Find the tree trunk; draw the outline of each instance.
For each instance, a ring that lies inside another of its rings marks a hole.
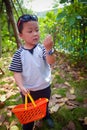
[[[17,47],[18,49],[21,45],[21,41],[18,35],[18,31],[17,28],[13,14],[12,5],[10,0],[3,0],[4,4],[5,3],[7,14],[13,29],[15,38],[16,39]]]
[[[1,20],[0,23],[0,57],[1,59],[2,49],[2,41],[1,30]]]

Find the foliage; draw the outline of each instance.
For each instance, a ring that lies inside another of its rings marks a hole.
[[[56,20],[56,14],[52,11],[49,13],[47,13],[45,18],[41,18],[40,21],[40,25],[41,29],[40,27],[41,33],[43,34],[43,38],[46,34],[52,34],[54,41],[55,43],[55,35],[56,23],[57,25]],[[44,31],[44,35],[43,33]]]
[[[81,3],[73,3],[73,4],[66,6],[55,11],[54,12],[52,11],[46,14],[46,16],[44,20],[43,19],[44,25],[44,31],[47,33],[51,33],[53,36],[54,41],[55,45],[55,49],[57,50],[61,50],[69,54],[70,58],[70,62],[73,62],[75,66],[76,65],[79,65],[77,66],[81,67],[83,66],[87,68],[87,62],[86,64],[87,56],[87,23],[87,16],[86,9],[87,11],[87,6]]]

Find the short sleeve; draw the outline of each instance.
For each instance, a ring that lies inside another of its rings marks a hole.
[[[12,60],[12,61],[9,68],[10,71],[18,72],[22,72],[22,68],[21,57],[21,51],[20,50],[16,51],[16,52],[13,57]]]
[[[42,53],[44,60],[46,57],[46,50],[44,46],[40,44],[39,45],[39,46],[42,50],[43,53]]]

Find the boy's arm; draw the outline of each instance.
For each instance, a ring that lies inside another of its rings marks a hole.
[[[15,81],[23,95],[27,94],[28,92],[28,91],[23,85],[23,83],[21,73],[17,72],[14,72],[14,75]]]
[[[50,65],[55,63],[55,54],[53,53],[52,55],[52,52],[51,52],[53,48],[53,41],[51,35],[48,35],[45,39],[43,43],[46,50],[46,60],[49,65],[50,63]]]
[[[46,59],[47,63],[51,65],[55,63],[55,58],[56,60],[55,55],[55,54],[50,55],[47,53],[51,50],[46,50],[47,52],[46,51],[47,55],[46,53]]]

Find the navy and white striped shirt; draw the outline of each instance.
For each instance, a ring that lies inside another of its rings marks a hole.
[[[27,88],[28,88],[33,91],[40,90],[45,88],[49,86],[50,85],[51,75],[50,65],[48,65],[45,59],[46,53],[45,49],[41,44],[37,44],[34,48],[30,50],[28,49],[26,49],[22,47],[18,50],[16,52],[14,55],[10,66],[9,69],[14,72],[20,72],[22,75],[23,81],[23,85]]]

